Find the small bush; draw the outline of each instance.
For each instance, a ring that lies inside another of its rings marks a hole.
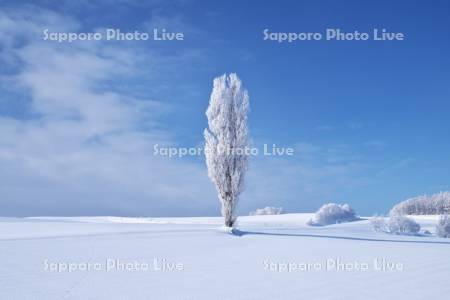
[[[347,204],[342,205],[333,203],[329,203],[324,205],[318,210],[314,216],[308,223],[310,225],[326,225],[339,223],[353,221],[358,219],[355,214],[355,211]]]
[[[283,209],[280,207],[267,207],[263,208],[260,208],[255,211],[249,213],[250,216],[263,215],[278,215],[283,213]]]
[[[421,227],[417,222],[410,218],[404,216],[396,215],[392,215],[386,220],[385,218],[376,216],[371,219],[371,224],[374,230],[378,232],[383,232],[391,234],[404,235],[415,235],[419,233]]]
[[[384,218],[380,216],[374,216],[370,221],[371,224],[374,230],[378,232],[385,232],[387,231],[387,227],[386,223],[385,218]]]
[[[440,237],[449,238],[450,238],[450,216],[448,215],[441,215],[440,218],[436,227],[436,235]]]
[[[413,235],[417,234],[420,230],[420,226],[417,222],[410,218],[404,216],[394,215],[389,218],[388,223],[387,222],[389,232],[393,234],[406,235]]]

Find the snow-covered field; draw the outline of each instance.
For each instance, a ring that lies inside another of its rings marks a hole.
[[[368,220],[320,227],[313,227],[306,225],[312,214],[284,214],[286,215],[241,217],[238,222],[239,235],[232,235],[219,231],[221,219],[212,217],[198,218],[154,218],[82,217],[0,218],[0,299],[252,299],[446,299],[450,293],[450,240],[433,236],[437,217],[429,216],[414,217],[423,227],[431,232],[432,236],[399,236],[373,232]]]

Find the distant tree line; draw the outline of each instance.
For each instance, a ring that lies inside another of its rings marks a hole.
[[[450,214],[450,192],[441,192],[430,196],[426,195],[410,198],[396,205],[391,209],[390,214],[393,215],[443,215]]]

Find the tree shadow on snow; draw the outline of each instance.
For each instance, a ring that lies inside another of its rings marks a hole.
[[[326,235],[314,234],[292,233],[279,233],[263,232],[249,231],[245,231],[234,229],[233,234],[237,236],[254,235],[280,236],[293,237],[302,237],[323,238],[332,239],[351,240],[358,241],[381,242],[406,243],[431,244],[446,244],[450,245],[450,240],[449,242],[443,241],[430,241],[408,240],[381,239],[373,238],[366,238],[352,237],[340,236]]]

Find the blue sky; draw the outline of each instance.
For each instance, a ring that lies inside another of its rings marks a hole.
[[[240,212],[244,214],[259,207],[282,206],[289,212],[314,210],[326,202],[347,202],[362,214],[384,213],[395,203],[408,197],[450,189],[449,129],[450,95],[450,4],[446,1],[374,1],[368,4],[357,1],[276,1],[257,4],[253,1],[104,1],[29,1],[0,1],[0,193],[1,215],[113,215],[153,216],[218,215],[219,204],[201,157],[170,158],[152,156],[153,144],[187,147],[200,145],[206,122],[205,114],[213,78],[227,72],[237,72],[250,94],[251,111],[250,124],[253,145],[267,143],[296,148],[295,157],[252,157],[246,190],[241,197]],[[151,31],[155,28],[184,32],[185,40],[176,42],[140,41],[102,41],[63,43],[43,41],[41,32],[46,28],[58,32],[93,32],[115,27],[123,31]],[[262,31],[267,28],[272,32],[322,32],[328,28],[340,28],[344,31],[370,32],[375,28],[405,33],[405,41],[307,41],[288,43],[264,41]]]

